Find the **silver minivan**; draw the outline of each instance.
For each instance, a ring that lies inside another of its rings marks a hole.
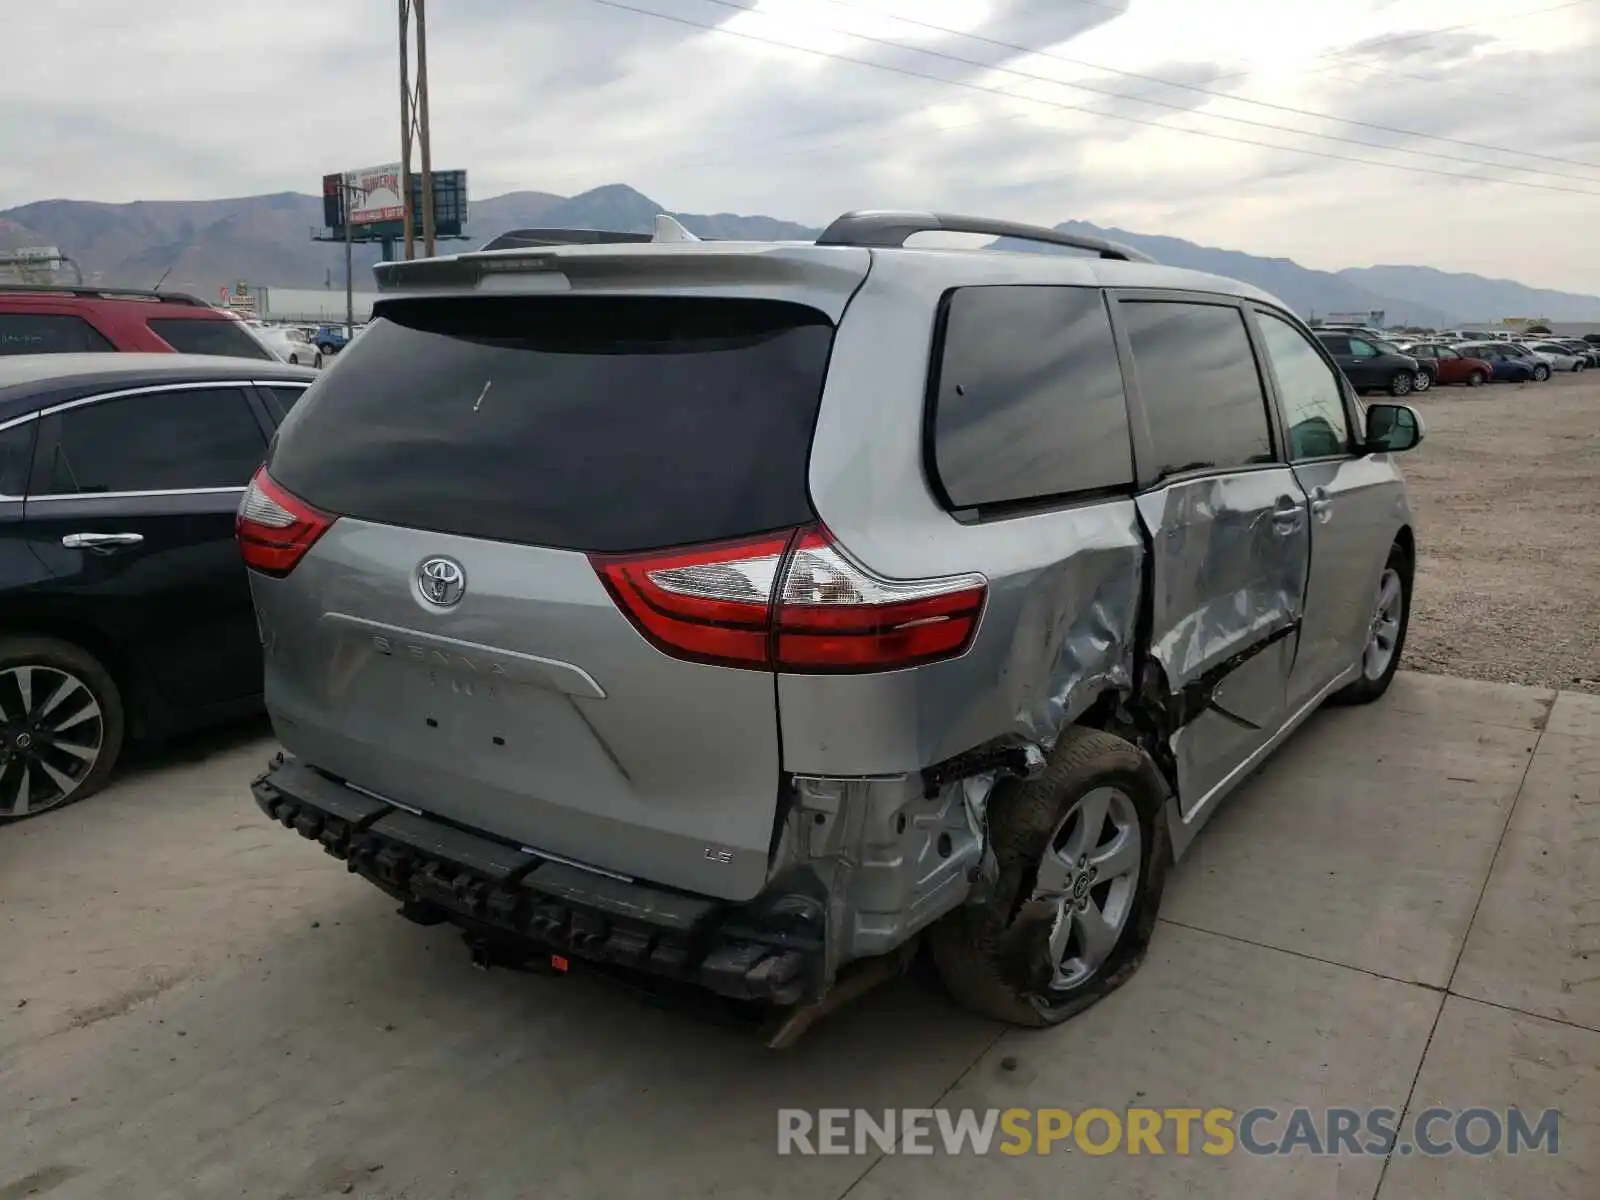
[[[480,961],[604,968],[752,1002],[781,1023],[775,1039],[927,946],[948,990],[973,1009],[1024,1025],[1063,1020],[1126,980],[1146,950],[1167,872],[1227,793],[1325,700],[1372,701],[1390,685],[1405,639],[1416,546],[1397,454],[1422,440],[1422,421],[1405,404],[1360,404],[1314,336],[1276,299],[1240,282],[1158,265],[1114,243],[987,219],[877,212],[844,215],[814,243],[698,243],[664,219],[658,239],[522,230],[515,248],[380,266],[375,320],[290,412],[238,513],[265,652],[267,704],[285,752],[253,786],[257,804],[399,899],[409,918],[461,925]],[[999,250],[910,249],[907,238],[931,230],[996,236]]]

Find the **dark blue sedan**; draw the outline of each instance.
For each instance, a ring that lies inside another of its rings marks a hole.
[[[1483,360],[1491,364],[1493,380],[1507,382],[1528,382],[1536,380],[1535,365],[1533,361],[1508,352],[1501,346],[1494,343],[1474,343],[1454,346],[1459,353]]]

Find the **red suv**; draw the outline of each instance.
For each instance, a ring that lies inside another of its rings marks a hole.
[[[176,293],[60,286],[0,285],[0,355],[93,352],[145,352],[220,355],[271,360],[272,356],[235,317],[192,296]]]

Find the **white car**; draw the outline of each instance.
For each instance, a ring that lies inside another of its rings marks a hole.
[[[278,359],[291,364],[321,367],[323,356],[316,346],[312,344],[304,331],[293,327],[263,325],[252,328],[251,332]]]
[[[1527,344],[1527,348],[1533,353],[1541,357],[1550,364],[1553,370],[1575,372],[1583,371],[1587,364],[1587,356],[1578,354],[1572,349],[1554,342],[1539,341]]]

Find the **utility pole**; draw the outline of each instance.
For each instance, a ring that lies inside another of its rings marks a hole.
[[[413,201],[411,164],[413,145],[420,151],[421,222],[425,256],[435,254],[435,224],[433,198],[431,144],[428,101],[425,0],[398,0],[399,59],[401,100],[402,158],[401,182],[406,259],[415,258],[415,214]],[[413,15],[415,19],[416,83],[413,89],[410,61]]]
[[[349,182],[348,177],[343,178],[343,212],[345,237],[346,305],[346,335],[347,341],[353,337],[353,249],[351,212],[355,189]]]
[[[408,35],[410,11],[409,0],[399,0],[399,65],[401,98],[402,164],[400,185],[403,208],[404,256],[408,261],[414,258],[413,204],[411,182],[411,159],[413,127],[409,73],[409,40]]]
[[[416,12],[417,66],[418,105],[420,113],[420,135],[422,214],[425,255],[431,258],[435,253],[435,226],[431,164],[431,145],[427,72],[425,0],[413,0]]]

